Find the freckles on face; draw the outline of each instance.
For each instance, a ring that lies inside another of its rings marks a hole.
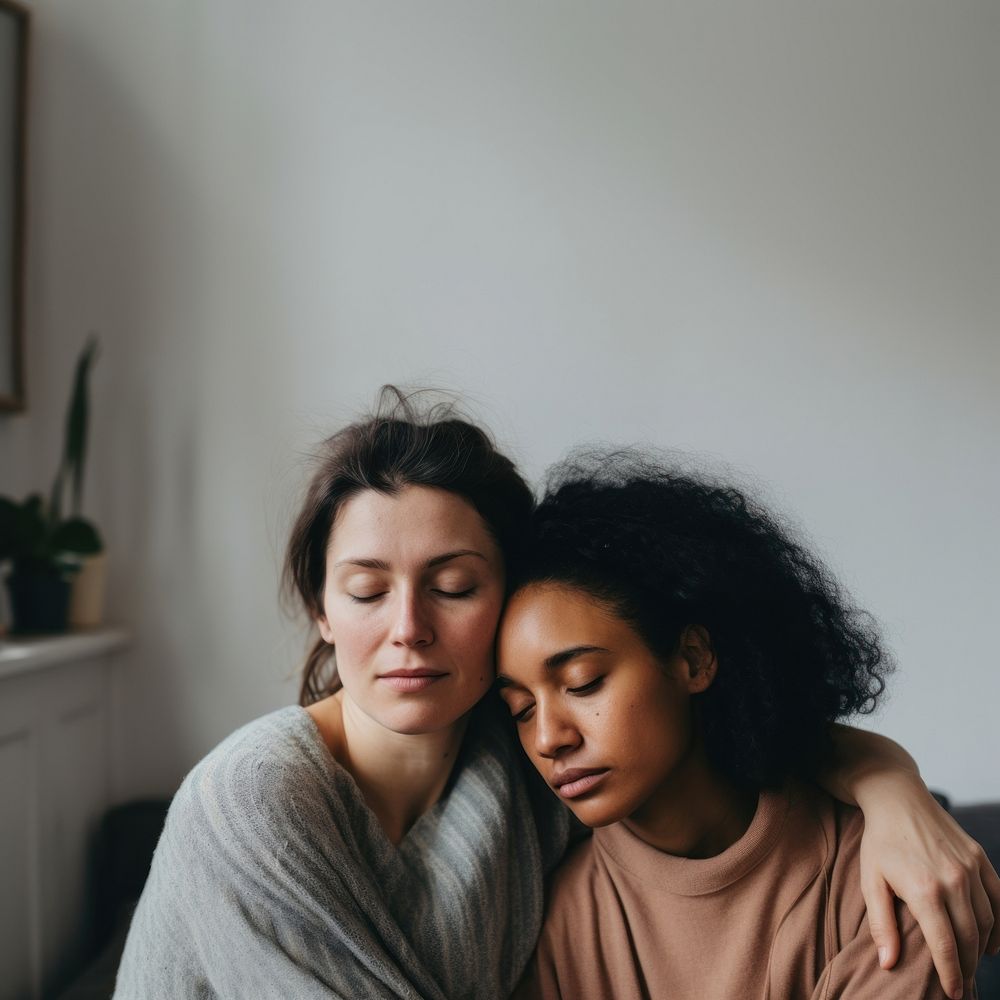
[[[584,823],[596,827],[626,818],[641,807],[668,780],[691,744],[692,722],[683,661],[678,656],[664,665],[632,628],[602,602],[577,589],[557,584],[532,584],[512,596],[503,615],[497,643],[500,692],[516,721],[521,744],[538,771]],[[579,773],[579,782],[566,781]]]
[[[372,718],[395,732],[433,732],[454,724],[486,691],[493,678],[493,642],[503,596],[503,566],[499,549],[479,514],[466,500],[443,490],[411,485],[391,495],[366,490],[349,500],[337,514],[328,545],[322,616],[317,620],[323,638],[335,646],[338,671],[346,694]]]

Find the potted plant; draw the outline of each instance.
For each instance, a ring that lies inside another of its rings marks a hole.
[[[66,419],[64,448],[48,502],[35,493],[21,503],[0,496],[0,563],[9,563],[8,584],[14,632],[49,632],[65,630],[68,622],[72,581],[87,559],[103,552],[103,543],[95,527],[80,515],[87,441],[89,372],[97,356],[97,340],[93,335],[85,345],[77,362],[72,393]],[[67,489],[70,493],[69,516],[63,515]]]

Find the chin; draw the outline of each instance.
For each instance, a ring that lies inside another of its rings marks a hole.
[[[472,707],[448,710],[439,705],[431,704],[423,705],[419,704],[399,705],[381,712],[376,717],[377,721],[388,730],[403,735],[423,735],[438,732],[449,728],[459,721]]]
[[[597,828],[610,825],[628,817],[630,810],[623,806],[618,806],[614,803],[600,802],[595,797],[595,801],[565,802],[578,820],[588,827]]]

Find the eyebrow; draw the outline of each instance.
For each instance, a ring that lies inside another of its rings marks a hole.
[[[580,645],[561,650],[552,654],[542,662],[547,669],[556,670],[561,668],[579,657],[591,654],[608,654],[612,651],[606,648],[592,645]],[[498,688],[517,686],[517,682],[501,673],[496,676],[496,684]]]
[[[463,556],[472,556],[487,561],[486,556],[478,551],[470,549],[460,549],[433,557],[427,561],[424,568],[432,568]],[[389,571],[391,566],[383,560],[368,558],[347,558],[334,563],[334,569],[346,565],[385,571]]]

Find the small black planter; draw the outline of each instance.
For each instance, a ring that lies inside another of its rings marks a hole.
[[[63,632],[67,630],[71,583],[56,573],[36,573],[14,570],[7,580],[12,616],[12,633]]]

